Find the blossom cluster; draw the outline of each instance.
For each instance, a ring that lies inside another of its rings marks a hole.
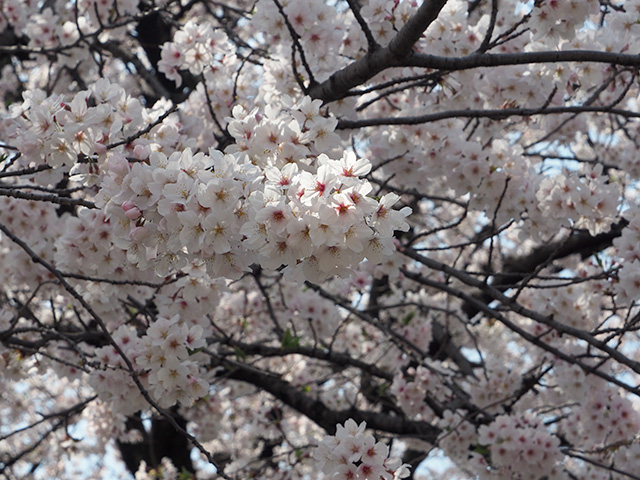
[[[202,397],[190,406],[181,410],[182,415],[191,423],[193,433],[203,442],[208,442],[217,438],[220,433],[221,426],[226,416],[231,410],[231,403],[228,398],[230,394],[229,389],[225,391],[218,389],[210,394]]]
[[[617,255],[624,261],[618,275],[618,282],[614,285],[620,301],[629,302],[640,299],[640,213],[636,210],[632,210],[627,213],[629,223],[623,230],[621,236],[613,240]]]
[[[99,367],[92,372],[89,378],[89,382],[103,402],[110,404],[113,411],[126,415],[132,414],[146,407],[146,401],[135,383],[124,359],[113,345],[107,345],[96,349],[94,353]],[[138,354],[141,340],[130,327],[123,325],[110,334],[112,338],[129,360]]]
[[[153,151],[147,159],[132,164],[123,156],[111,155],[99,200],[116,231],[116,245],[126,250],[128,259],[143,268],[154,267],[161,276],[199,261],[204,263],[211,277],[238,278],[253,262],[269,269],[276,269],[283,265],[296,270],[306,279],[317,280],[346,272],[365,258],[378,262],[394,251],[393,231],[409,229],[405,217],[411,212],[407,206],[396,212],[392,207],[400,198],[391,192],[377,199],[372,196],[372,185],[362,177],[372,168],[368,161],[346,151],[338,161],[321,154],[314,159],[306,159],[309,151],[303,142],[274,141],[290,132],[297,138],[315,130],[302,134],[300,124],[295,118],[287,124],[273,121],[257,123],[257,112],[245,117],[235,108],[234,113],[243,119],[229,123],[229,131],[239,139],[232,152],[224,154],[216,150],[195,154],[189,149],[167,156]],[[264,142],[256,142],[266,154],[257,167],[251,160],[257,153],[251,139],[255,136],[270,138],[279,153],[269,154]],[[318,108],[307,100],[306,104],[311,113]],[[281,155],[288,151],[289,164]]]
[[[214,60],[220,60],[225,53],[231,50],[226,34],[220,30],[214,30],[206,24],[198,24],[193,21],[189,21],[179,30],[175,34],[172,42],[167,42],[162,45],[161,58],[158,64],[158,69],[169,79],[175,81],[178,87],[182,84],[181,70],[187,70],[194,75],[199,75],[214,63]]]
[[[510,397],[521,385],[522,376],[518,370],[512,366],[503,362],[493,359],[488,359],[483,366],[484,370],[484,375],[479,375],[479,379],[468,379],[468,391],[475,405],[490,412],[500,411],[503,407],[503,403],[505,399]]]
[[[152,272],[131,271],[126,258],[126,252],[113,245],[113,229],[103,212],[97,209],[80,208],[75,216],[66,214],[60,223],[65,227],[55,242],[54,258],[56,267],[65,272],[82,272],[85,279],[81,281],[70,280],[76,289],[110,327],[116,328],[122,324],[123,320],[120,312],[115,312],[113,307],[128,295],[143,298],[150,296],[153,291],[148,287],[133,285],[138,281],[153,281],[158,279]],[[133,282],[129,285],[102,282],[106,277],[116,282]]]
[[[603,175],[602,165],[598,165],[593,168],[585,168],[581,176],[578,172],[565,173],[551,177],[544,178],[540,184],[537,194],[539,202],[539,209],[562,222],[564,227],[586,228],[593,236],[607,231],[616,218],[619,193],[619,186],[609,180],[608,175]]]
[[[254,13],[252,17],[252,25],[267,35],[272,40],[273,52],[278,57],[286,58],[290,53],[291,36],[289,27],[294,31],[298,41],[303,48],[305,55],[313,65],[313,73],[317,80],[325,80],[329,74],[347,63],[345,58],[340,54],[345,52],[356,53],[361,45],[361,35],[356,27],[351,30],[356,32],[354,38],[350,38],[348,25],[353,22],[353,18],[340,13],[336,7],[324,2],[283,2],[283,11],[275,7],[271,1],[261,0],[256,3]],[[354,43],[345,47],[345,37]],[[290,76],[291,71],[282,70],[283,74]]]
[[[449,457],[464,465],[482,480],[538,480],[543,477],[552,480],[565,480],[569,478],[562,464],[564,457],[560,448],[560,440],[548,431],[541,419],[528,413],[520,414],[501,415],[492,419],[488,424],[480,425],[478,429],[464,417],[464,412],[452,412],[447,410],[438,424],[444,429],[437,443]]]
[[[329,478],[335,480],[369,480],[378,479],[393,480],[408,477],[409,471],[406,464],[401,464],[400,460],[389,456],[389,447],[385,444],[374,439],[373,435],[365,433],[366,422],[362,422],[359,426],[353,419],[348,419],[344,425],[337,424],[335,435],[325,437],[318,446],[315,455],[320,470]]]
[[[0,221],[12,231],[20,233],[21,237],[30,244],[32,250],[40,257],[50,262],[54,260],[55,252],[55,242],[61,233],[62,224],[58,221],[55,209],[44,203],[38,203],[4,196],[0,196]],[[25,285],[36,285],[46,280],[52,279],[52,274],[42,266],[32,261],[29,255],[22,250],[17,251],[4,241],[0,247],[0,263],[7,278],[11,278],[15,288],[19,288]]]
[[[478,441],[480,445],[487,447],[490,453],[491,467],[499,472],[499,478],[507,479],[536,480],[545,476],[549,478],[555,478],[561,471],[557,464],[564,458],[559,448],[560,442],[558,438],[550,434],[537,418],[517,415],[501,415],[488,425],[481,425],[478,430]]]
[[[406,375],[396,375],[391,386],[391,391],[395,396],[404,413],[410,417],[418,420],[429,421],[435,417],[425,401],[426,394],[439,401],[446,397],[446,388],[439,376],[433,369],[420,365],[416,368],[411,367],[407,370]]]
[[[18,31],[24,30],[31,15],[36,14],[38,10],[37,5],[24,2],[17,0],[10,0],[3,2],[1,7],[2,13],[0,16],[0,32],[5,30],[10,25]]]
[[[327,339],[334,335],[338,326],[339,314],[335,305],[312,290],[295,291],[287,297],[287,308],[289,317],[294,323],[296,330],[302,333],[310,338]]]
[[[551,39],[555,40],[573,38],[577,30],[583,27],[585,22],[595,17],[599,12],[599,2],[591,1],[572,0],[563,2],[559,1],[543,2],[535,5],[531,13],[534,24],[531,34],[531,39],[534,41],[542,40],[548,43]]]
[[[530,308],[537,307],[542,314],[552,316],[556,320],[572,327],[589,329],[597,326],[599,319],[599,314],[604,308],[606,300],[597,295],[593,295],[593,290],[605,290],[608,286],[608,282],[602,281],[595,281],[590,284],[579,284],[569,285],[565,287],[544,288],[550,281],[541,281],[536,284],[537,288],[525,289],[521,301]],[[578,277],[588,277],[591,272],[596,273],[597,269],[592,267],[581,269],[577,273]],[[533,327],[536,334],[540,334],[546,327],[534,322]]]
[[[583,382],[582,395],[578,400],[580,404],[560,423],[560,428],[567,439],[572,442],[579,442],[584,445],[591,445],[597,448],[607,445],[614,445],[628,442],[634,439],[640,425],[640,416],[629,399],[622,396],[615,389],[592,380]],[[566,378],[565,383],[571,383]]]
[[[206,345],[201,326],[195,325],[190,327],[180,321],[177,315],[170,319],[159,318],[149,326],[144,336],[140,339],[141,343],[136,360],[136,365],[149,372],[146,379],[153,395],[161,407],[169,407],[176,403],[189,404],[195,399],[201,398],[208,393],[208,383],[200,376],[198,363],[190,358]]]
[[[469,421],[465,417],[462,411],[453,412],[450,410],[446,410],[436,424],[441,428],[443,432],[438,440],[438,445],[448,456],[456,461],[463,463],[469,462],[471,465],[476,467],[476,471],[486,471],[488,465],[484,456],[479,452],[474,451],[474,447],[477,439],[477,434],[476,427]]]
[[[132,377],[135,375],[154,400],[162,407],[167,408],[178,402],[187,405],[208,393],[208,383],[199,375],[199,365],[190,357],[206,344],[202,337],[203,331],[200,326],[188,327],[176,316],[170,319],[159,318],[149,326],[144,336],[139,337],[127,326],[123,325],[113,332],[112,338],[132,364],[133,372],[114,346],[109,345],[95,349],[95,354],[100,366],[91,373],[90,382],[102,400],[111,403],[113,410],[126,415],[145,408],[146,402],[140,389]]]
[[[99,82],[89,91],[78,92],[68,105],[60,96],[46,96],[41,90],[26,96],[22,104],[14,108],[9,130],[18,143],[22,155],[19,161],[25,166],[45,164],[55,168],[45,181],[54,184],[67,169],[78,178],[103,183],[98,199],[119,238],[114,240],[117,246],[127,251],[127,259],[144,268],[153,266],[162,276],[196,261],[205,262],[210,276],[236,278],[254,261],[274,270],[282,265],[303,270],[306,279],[320,279],[336,273],[343,273],[366,257],[377,263],[394,251],[393,230],[409,228],[404,219],[410,212],[408,206],[397,212],[391,207],[400,198],[391,192],[378,199],[372,196],[373,186],[363,178],[372,167],[366,159],[357,159],[353,153],[344,152],[338,161],[318,152],[331,150],[339,137],[333,132],[337,120],[319,114],[319,102],[307,98],[277,114],[274,110],[246,112],[240,107],[235,108],[228,129],[237,141],[226,154],[216,151],[194,154],[187,148],[167,156],[157,150],[180,142],[179,133],[171,129],[171,122],[156,129],[154,135],[162,144],[157,145],[145,137],[128,146],[136,157],[126,157],[119,151],[107,151],[107,144],[134,132],[149,112],[144,112],[139,101],[128,96],[123,89],[104,80]]]
[[[40,89],[23,93],[23,103],[12,106],[11,115],[7,130],[10,138],[22,154],[17,163],[24,167],[46,164],[54,169],[49,176],[39,174],[36,178],[40,181],[47,180],[54,184],[62,178],[63,173],[75,166],[75,173],[98,173],[99,167],[94,156],[104,154],[109,143],[133,134],[140,129],[144,121],[142,105],[139,100],[128,95],[122,87],[111,83],[106,79],[102,79],[86,90],[76,93],[69,103],[60,95],[48,95]]]
[[[511,145],[503,139],[493,140],[487,145],[456,138],[455,134],[463,135],[460,125],[452,124],[445,128],[433,128],[427,137],[418,126],[408,130],[392,129],[371,140],[372,151],[387,151],[402,158],[383,167],[381,177],[392,175],[399,184],[406,184],[422,191],[432,191],[437,178],[458,196],[469,195],[469,207],[474,210],[483,211],[495,219],[497,225],[502,225],[512,220],[526,219],[526,225],[520,226],[530,233],[545,239],[553,236],[561,229],[586,229],[593,235],[608,231],[618,215],[617,207],[620,196],[620,185],[609,174],[605,174],[601,165],[585,166],[578,170],[551,169],[543,172],[523,152],[519,145]],[[407,148],[424,152],[426,161],[407,154]],[[415,176],[416,169],[424,174]]]

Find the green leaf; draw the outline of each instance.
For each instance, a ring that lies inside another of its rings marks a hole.
[[[183,467],[182,470],[178,476],[178,480],[193,480],[193,474],[187,470],[185,469],[187,468]]]
[[[247,318],[243,318],[240,324],[241,330],[243,331],[247,328],[248,324],[248,320]]]
[[[416,311],[412,311],[408,313],[402,320],[403,325],[408,325],[415,316],[416,315]]]
[[[380,383],[382,384],[378,385],[378,396],[381,397],[386,396],[388,393],[390,389],[390,384],[386,383]]]
[[[236,346],[235,348],[234,346],[234,351],[237,359],[244,361],[246,361],[247,358],[247,354],[240,348]]]
[[[299,346],[300,338],[292,335],[291,331],[288,329],[284,332],[281,343],[282,344],[282,348],[294,348]]]
[[[488,447],[480,445],[476,445],[473,451],[482,455],[485,456],[489,455],[490,451],[489,451]]]

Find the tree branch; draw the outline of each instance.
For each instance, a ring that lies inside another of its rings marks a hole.
[[[242,381],[255,386],[269,393],[279,400],[312,420],[330,434],[335,434],[337,424],[342,423],[351,418],[357,422],[366,421],[369,428],[400,435],[419,438],[433,444],[441,432],[439,428],[425,422],[413,421],[397,416],[378,412],[358,410],[354,408],[337,411],[332,410],[319,400],[315,400],[306,394],[299,388],[283,380],[276,376],[242,364],[238,362],[231,362],[223,360],[228,369],[226,378]]]
[[[425,0],[419,9],[409,20],[389,43],[386,47],[373,50],[360,59],[333,74],[328,80],[313,86],[309,90],[309,95],[313,98],[320,99],[327,103],[338,100],[345,97],[351,88],[365,83],[377,74],[390,67],[401,66],[405,64],[410,56],[413,47],[427,28],[437,17],[448,0]]]
[[[493,276],[492,286],[503,292],[510,288],[514,287],[544,263],[574,255],[580,255],[583,259],[612,245],[613,240],[621,235],[624,228],[629,222],[625,219],[621,219],[608,232],[593,236],[586,231],[578,231],[574,233],[567,239],[539,246],[526,256],[506,258],[500,272]],[[463,304],[463,310],[470,319],[479,311],[470,304]],[[487,303],[494,299],[490,295],[484,294],[476,297]]]
[[[640,118],[640,113],[622,109],[612,108],[608,106],[568,106],[548,107],[544,106],[537,108],[513,108],[478,110],[452,110],[415,116],[374,118],[358,120],[339,120],[336,129],[354,129],[377,126],[398,125],[414,125],[434,122],[452,118],[487,118],[493,120],[503,120],[512,116],[518,116],[527,117],[537,115],[555,115],[565,113],[607,113],[632,118]]]
[[[564,51],[553,51],[525,52],[498,54],[473,54],[462,57],[447,57],[425,54],[413,54],[401,65],[407,67],[418,67],[441,70],[452,71],[468,70],[474,68],[519,65],[527,65],[545,63],[560,63],[577,62],[610,64],[633,67],[640,67],[640,56],[636,55],[611,52],[584,50],[568,50]]]
[[[442,272],[455,278],[467,285],[478,289],[506,307],[512,312],[549,327],[561,334],[565,334],[584,341],[593,347],[605,353],[612,359],[627,367],[635,373],[640,373],[640,362],[633,360],[605,342],[599,340],[586,331],[567,325],[556,320],[550,315],[544,315],[536,311],[531,310],[518,303],[515,299],[507,296],[501,291],[483,281],[477,279],[466,273],[430,258],[421,255],[409,248],[401,250],[403,254],[431,269]],[[423,280],[422,276],[403,269],[403,273],[408,277],[420,282]],[[466,294],[462,295],[455,294],[460,298],[467,301],[473,300],[476,306],[481,302]],[[506,319],[498,318],[494,308],[489,308],[493,317],[498,319],[505,324]],[[488,312],[484,307],[478,310]],[[532,343],[531,338],[525,338]],[[446,285],[441,285],[441,289]]]

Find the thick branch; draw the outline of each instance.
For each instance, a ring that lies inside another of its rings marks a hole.
[[[268,357],[294,355],[301,355],[326,361],[339,366],[345,366],[349,365],[375,376],[386,380],[390,382],[393,380],[393,376],[390,372],[383,370],[375,365],[372,365],[352,357],[346,353],[338,352],[331,350],[314,348],[301,346],[295,347],[274,347],[258,343],[245,343],[229,339],[224,342],[248,355],[259,355],[262,357]]]
[[[465,293],[461,290],[418,274],[402,269],[405,276],[419,283],[448,293],[466,302],[475,304],[479,311],[483,312],[488,318],[493,318],[499,321],[509,329],[531,344],[536,346],[550,353],[554,356],[571,364],[575,364],[586,373],[595,375],[635,395],[640,395],[640,388],[628,384],[612,375],[604,372],[598,368],[586,364],[573,354],[566,353],[558,348],[541,340],[545,335],[534,335],[510,320],[496,309]],[[546,320],[542,316],[530,311],[520,307],[516,312],[537,321],[542,318],[542,323],[558,325],[558,321]],[[635,367],[631,369],[637,372],[638,363],[621,356],[625,359],[622,363],[628,366],[629,363]],[[560,328],[559,333],[567,333],[564,328]],[[470,278],[464,274],[457,272],[462,276]],[[570,328],[574,332],[579,330]],[[578,338],[582,338],[581,334]]]
[[[5,196],[22,199],[40,201],[48,202],[63,205],[78,206],[82,206],[93,209],[96,208],[95,203],[82,199],[78,199],[52,194],[43,195],[34,193],[17,191],[13,189],[5,188],[0,188],[0,196]]]
[[[535,115],[554,115],[566,113],[608,113],[629,118],[640,118],[640,113],[622,109],[614,108],[606,106],[568,106],[529,108],[518,108],[490,109],[482,110],[478,109],[452,110],[415,116],[374,118],[358,120],[340,120],[336,129],[355,129],[367,127],[393,125],[414,125],[428,123],[453,118],[487,118],[493,120],[503,120],[509,117],[516,116],[527,117]]]
[[[635,373],[640,373],[640,362],[633,360],[603,341],[597,339],[586,331],[567,325],[555,320],[552,316],[544,315],[536,311],[528,309],[496,288],[468,274],[433,259],[419,254],[412,249],[406,248],[402,252],[407,256],[433,270],[440,271],[457,279],[467,285],[478,289],[503,305],[509,310],[517,314],[549,327],[561,334],[565,334],[583,340],[593,347],[605,353],[612,359],[627,367]],[[421,276],[408,271],[402,270],[407,277],[417,281],[422,281]],[[472,296],[466,295],[455,295],[467,302],[471,301]],[[476,306],[481,302],[473,299]],[[503,319],[499,317],[500,322],[505,323]],[[483,307],[478,311],[486,311]],[[488,310],[495,312],[494,308]],[[493,317],[498,318],[493,312]]]
[[[266,373],[254,368],[233,362],[226,377],[251,384],[269,393],[279,400],[312,420],[330,434],[334,434],[336,430],[336,424],[343,423],[350,418],[358,422],[366,421],[369,428],[395,434],[420,438],[430,443],[434,443],[441,432],[439,428],[425,422],[411,421],[401,417],[380,412],[362,411],[354,408],[346,410],[336,411],[331,410],[323,403],[310,397],[299,388],[271,374]]]
[[[636,55],[611,52],[583,50],[568,50],[564,51],[523,52],[500,54],[473,54],[462,57],[447,57],[425,54],[415,54],[406,59],[402,66],[411,67],[419,67],[449,71],[465,70],[474,68],[516,65],[524,65],[544,63],[557,63],[578,62],[601,63],[633,67],[640,67],[640,56]]]
[[[418,11],[392,40],[388,46],[370,53],[331,76],[328,80],[309,90],[312,97],[321,99],[325,102],[335,101],[345,97],[351,88],[365,83],[383,70],[393,67],[418,67],[446,71],[457,71],[475,68],[546,63],[556,63],[579,62],[600,63],[631,67],[640,67],[640,56],[611,52],[579,50],[528,52],[501,54],[480,53],[461,57],[447,57],[417,53],[411,54],[411,49],[426,29],[436,18],[446,1],[438,0],[426,0]]]
[[[565,258],[571,255],[580,255],[583,259],[611,246],[614,239],[620,236],[624,227],[629,223],[625,218],[612,226],[611,231],[594,236],[585,231],[579,231],[574,233],[567,239],[552,243],[539,246],[526,256],[507,258],[500,272],[493,276],[492,286],[503,292],[515,286],[534,272],[539,266],[554,260]],[[472,304],[463,304],[463,310],[469,319],[479,312]],[[476,297],[489,304],[494,298],[486,293]]]
[[[374,50],[355,62],[335,73],[327,80],[310,88],[309,95],[313,98],[320,99],[327,103],[344,98],[350,89],[365,83],[379,73],[388,68],[405,65],[410,55],[413,47],[430,24],[435,20],[446,3],[446,0],[425,0],[418,10],[389,43],[386,47]]]

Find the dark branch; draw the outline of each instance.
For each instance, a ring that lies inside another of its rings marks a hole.
[[[562,51],[523,52],[500,54],[474,54],[462,57],[447,57],[425,54],[415,54],[409,57],[402,66],[411,67],[418,67],[449,71],[457,71],[483,67],[490,67],[516,65],[527,65],[545,63],[564,63],[573,62],[600,63],[634,67],[640,67],[640,56],[636,55],[611,52],[584,50],[568,50]]]
[[[356,120],[340,120],[336,129],[354,129],[368,127],[392,125],[414,125],[434,122],[452,118],[487,118],[493,120],[503,120],[509,117],[516,116],[527,117],[537,115],[554,115],[566,113],[608,113],[630,118],[640,118],[640,113],[622,109],[612,108],[608,106],[566,106],[550,107],[545,106],[538,108],[513,108],[478,110],[453,110],[408,117],[391,117]]]
[[[327,103],[338,100],[345,97],[350,89],[365,83],[379,73],[388,68],[404,65],[409,59],[413,47],[427,28],[436,19],[447,0],[425,0],[418,10],[390,42],[386,47],[374,50],[355,62],[335,73],[327,80],[309,89],[309,95],[314,98],[320,99]]]
[[[255,386],[269,393],[279,400],[312,420],[330,434],[335,434],[337,424],[342,423],[351,418],[357,422],[367,421],[367,427],[389,433],[419,438],[433,444],[441,432],[439,428],[425,422],[411,421],[401,417],[378,412],[358,410],[354,408],[338,411],[331,410],[323,403],[310,397],[299,388],[283,380],[276,376],[236,362],[231,363],[226,362],[228,370],[225,376],[230,379],[239,380]]]

